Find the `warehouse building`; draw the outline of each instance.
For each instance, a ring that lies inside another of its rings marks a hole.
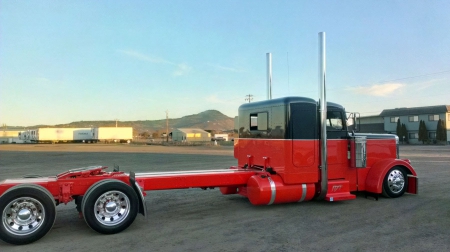
[[[387,133],[396,134],[397,122],[400,118],[400,123],[405,125],[407,131],[408,143],[413,144],[418,144],[422,143],[418,139],[420,121],[424,120],[428,133],[428,137],[431,142],[436,142],[436,132],[439,119],[443,121],[447,132],[447,144],[450,144],[450,105],[439,105],[437,106],[416,107],[410,108],[404,108],[386,109],[381,112],[380,115],[368,116],[364,116],[357,119],[358,131],[362,133]]]
[[[20,138],[19,140],[19,136],[23,131],[6,130],[2,130],[0,134],[0,143],[23,143],[23,142]]]
[[[383,118],[384,126],[384,130],[389,133],[396,134],[397,121],[400,119],[401,124],[405,124],[408,134],[408,142],[412,144],[416,144],[420,143],[418,139],[419,131],[419,125],[421,120],[424,120],[428,133],[428,137],[431,141],[436,140],[436,130],[439,119],[444,121],[447,134],[447,143],[450,143],[450,105],[440,105],[436,106],[419,107],[409,108],[384,109],[379,116]]]
[[[181,128],[174,130],[172,133],[172,141],[185,142],[192,142],[197,141],[195,142],[206,141],[211,141],[211,134],[203,130],[196,128]]]

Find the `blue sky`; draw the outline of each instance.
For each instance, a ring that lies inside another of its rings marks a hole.
[[[266,53],[273,53],[273,98],[288,96],[318,97],[318,32],[327,32],[327,100],[341,104],[349,111],[357,111],[363,115],[376,115],[384,109],[450,104],[450,1],[350,1],[194,1],[0,1],[0,123],[12,126],[29,126],[39,124],[59,124],[85,120],[150,120],[163,119],[167,109],[171,118],[177,118],[215,108],[228,116],[234,117],[247,94],[252,94],[254,101],[266,100]]]

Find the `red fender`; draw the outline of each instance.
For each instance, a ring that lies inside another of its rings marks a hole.
[[[407,169],[413,176],[417,176],[416,172],[410,164],[410,161],[406,159],[405,160],[397,159],[385,159],[377,162],[372,166],[367,175],[366,180],[366,191],[374,193],[382,193],[382,188],[383,180],[389,169],[395,166],[401,166]]]

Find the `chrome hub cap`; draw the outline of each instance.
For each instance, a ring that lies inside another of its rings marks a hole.
[[[28,209],[21,209],[18,214],[19,215],[17,215],[20,220],[25,221],[29,219],[30,219],[31,215],[31,211]]]
[[[403,190],[403,189],[405,185],[405,179],[402,172],[398,170],[393,170],[389,173],[388,180],[388,185],[390,189],[393,193],[398,193]]]
[[[106,205],[106,210],[108,213],[112,213],[117,209],[117,205],[116,202],[108,202]]]
[[[128,215],[130,211],[130,201],[128,197],[122,192],[118,191],[110,191],[101,195],[96,201],[94,207],[94,212],[97,220],[102,224],[108,226],[113,226],[118,224],[125,220]]]
[[[27,235],[32,233],[39,229],[39,227],[43,224],[45,217],[45,210],[41,202],[33,198],[29,197],[22,197],[12,201],[7,205],[2,214],[3,225],[6,231],[12,234],[17,235]]]

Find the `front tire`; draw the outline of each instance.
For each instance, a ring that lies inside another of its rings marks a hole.
[[[383,190],[382,192],[383,196],[392,198],[396,198],[401,196],[405,193],[407,186],[407,174],[403,168],[398,166],[391,168],[387,173],[383,181]]]
[[[38,240],[47,234],[54,224],[56,217],[56,208],[53,196],[44,188],[40,186],[32,184],[23,184],[13,187],[6,191],[0,198],[0,211],[2,218],[2,222],[0,226],[0,239],[8,243],[18,245],[28,244]]]
[[[93,185],[85,194],[82,201],[81,207],[84,218],[89,227],[98,232],[104,234],[113,234],[121,232],[130,226],[133,222],[138,212],[139,202],[136,194],[132,188],[124,182],[117,180],[105,180]]]

